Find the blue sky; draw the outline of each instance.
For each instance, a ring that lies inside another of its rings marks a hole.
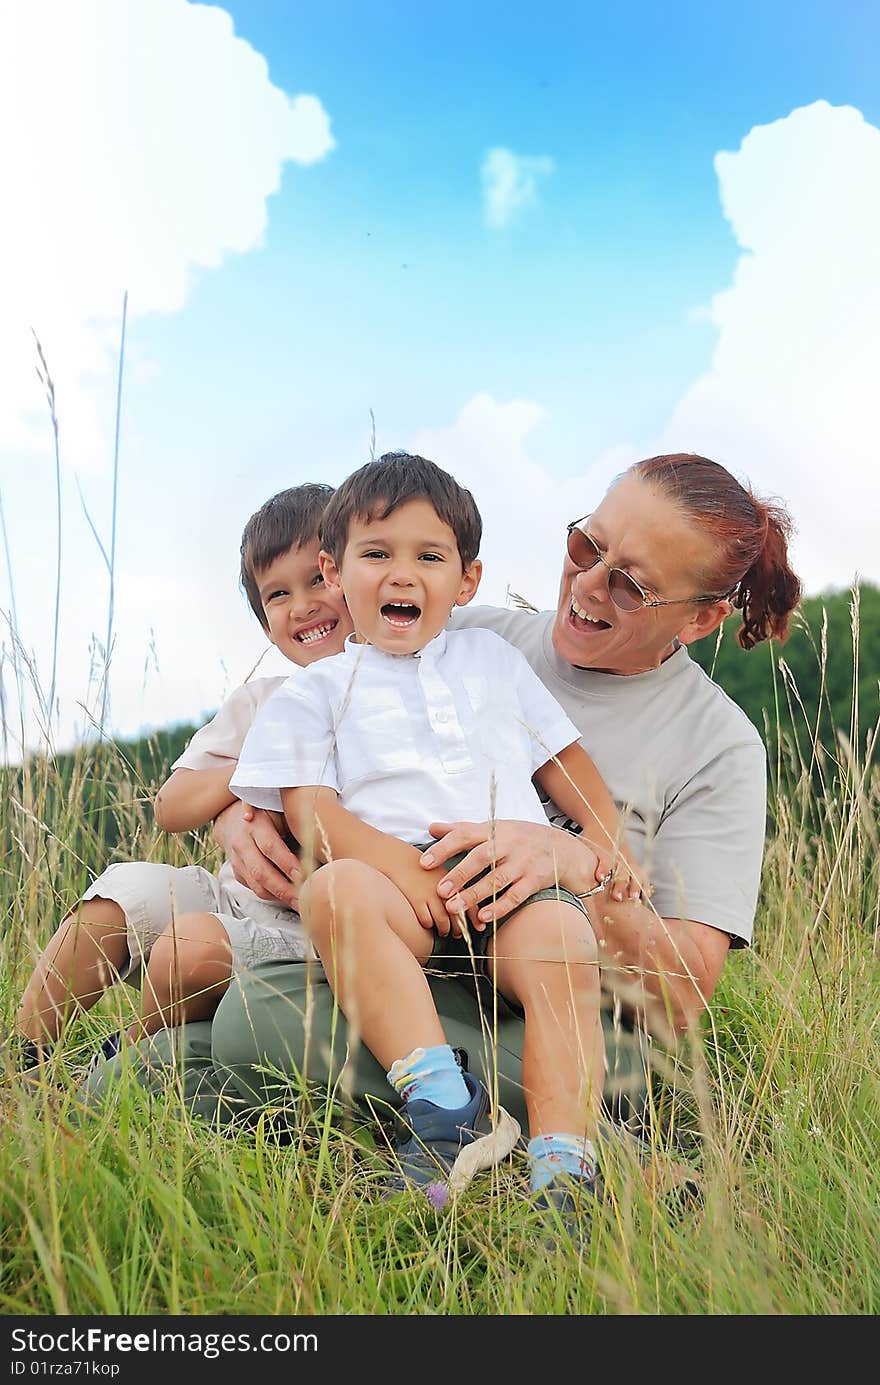
[[[732,274],[738,250],[720,210],[712,162],[718,149],[735,149],[749,129],[822,97],[834,104],[855,104],[869,120],[880,121],[880,89],[871,55],[880,56],[880,8],[803,5],[633,5],[614,13],[599,5],[247,4],[228,6],[238,32],[266,55],[272,80],[288,91],[315,91],[331,114],[338,147],[320,166],[305,171],[288,165],[263,251],[203,281],[190,307],[194,331],[210,330],[235,303],[249,329],[246,351],[228,353],[230,389],[242,378],[259,399],[262,381],[294,380],[297,409],[316,401],[318,437],[335,430],[324,405],[337,378],[339,419],[367,430],[370,406],[380,427],[407,431],[446,418],[440,392],[464,400],[477,382],[494,396],[539,397],[553,419],[543,429],[556,466],[572,473],[623,435],[651,432],[712,353],[712,327],[687,320],[689,308],[705,303]],[[542,180],[538,203],[500,232],[488,230],[481,215],[480,165],[487,149],[497,146],[554,158],[555,172]],[[163,351],[183,344],[176,319],[159,324]]]
[[[115,379],[122,293],[129,292],[118,497],[113,654],[108,725],[122,732],[204,714],[245,676],[265,646],[236,587],[237,544],[244,520],[274,490],[311,478],[337,481],[368,457],[373,412],[378,450],[401,446],[426,451],[472,486],[487,520],[485,599],[503,602],[508,585],[540,604],[553,600],[564,520],[587,510],[618,468],[654,450],[702,450],[791,507],[798,526],[795,552],[810,592],[880,577],[876,545],[880,498],[873,448],[880,293],[880,8],[866,4],[558,4],[236,3],[208,8],[177,0],[13,0],[0,20],[0,134],[9,222],[0,232],[0,296],[10,309],[0,333],[0,488],[8,544],[0,607],[16,624],[3,643],[7,709],[17,700],[14,649],[32,660],[44,692],[57,668],[52,739],[66,744],[88,721],[107,620],[109,579],[82,505],[109,548]],[[55,476],[49,425],[33,377],[32,327],[41,336],[55,381],[61,427],[62,601],[55,651]],[[26,740],[39,736],[37,698],[25,691]],[[828,485],[842,520],[828,537]]]

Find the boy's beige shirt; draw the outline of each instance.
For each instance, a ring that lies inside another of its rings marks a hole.
[[[285,683],[286,675],[254,679],[234,690],[209,722],[195,733],[184,751],[173,763],[172,769],[183,768],[191,770],[216,769],[236,765],[244,739],[259,709],[271,694]]]

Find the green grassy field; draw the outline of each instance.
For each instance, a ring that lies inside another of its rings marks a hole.
[[[233,1134],[191,1119],[172,1090],[158,1095],[124,1083],[111,1106],[85,1115],[77,1098],[77,1079],[98,1038],[130,1016],[135,994],[116,986],[89,1015],[75,1019],[42,1084],[25,1085],[4,1058],[0,1155],[0,1311],[7,1314],[876,1314],[880,1308],[880,972],[877,941],[880,877],[877,837],[880,781],[855,729],[832,753],[814,750],[808,763],[784,745],[771,751],[772,819],[754,950],[731,954],[704,1029],[681,1053],[674,1085],[659,1083],[652,1141],[658,1166],[671,1150],[701,1167],[702,1205],[678,1209],[650,1190],[633,1164],[609,1154],[605,1194],[587,1251],[545,1250],[533,1213],[522,1203],[523,1165],[475,1181],[454,1205],[437,1214],[424,1201],[378,1202],[381,1159],[367,1130],[329,1118],[319,1106],[303,1114],[292,1140],[280,1144],[267,1122]],[[153,758],[85,751],[63,763],[40,759],[5,779],[0,836],[6,847],[0,883],[5,920],[0,961],[0,1010],[6,1036],[32,956],[89,878],[113,857],[215,862],[207,836],[166,839],[153,828],[149,799],[168,760],[154,746]]]

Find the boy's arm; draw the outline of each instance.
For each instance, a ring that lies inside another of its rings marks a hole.
[[[578,742],[573,742],[535,772],[534,778],[568,817],[580,824],[585,845],[595,849],[597,855],[596,876],[597,883],[605,878],[610,869],[615,876],[614,897],[621,899],[625,897],[636,898],[647,889],[647,883],[640,880],[637,866],[626,850],[621,820],[612,796],[591,758]]]
[[[195,830],[211,822],[236,799],[229,789],[229,783],[235,768],[234,764],[211,769],[190,769],[181,767],[174,770],[159,790],[154,803],[154,813],[157,825],[165,831],[176,833]]]
[[[621,821],[611,794],[591,758],[580,743],[578,729],[520,652],[499,641],[502,647],[496,659],[497,665],[503,657],[507,662],[510,678],[518,700],[522,722],[533,733],[536,760],[541,753],[549,756],[556,747],[564,747],[538,765],[532,777],[572,820],[581,824],[584,848],[599,857],[594,868],[596,882],[604,881],[610,872],[614,882],[611,891],[614,897],[639,896],[639,887],[632,882],[636,867],[627,855]]]
[[[281,795],[287,824],[297,840],[303,844],[303,861],[311,859],[319,863],[347,858],[361,861],[378,870],[396,884],[412,906],[421,925],[427,929],[435,928],[443,937],[450,932],[452,921],[444,903],[437,894],[436,887],[445,872],[444,865],[427,872],[420,865],[420,853],[417,848],[366,824],[339,804],[337,792],[322,785],[281,789]]]
[[[228,786],[236,767],[245,736],[261,705],[284,680],[275,677],[257,680],[234,690],[211,720],[194,733],[182,755],[175,761],[170,775],[156,795],[154,810],[157,823],[163,830],[177,833],[197,829],[211,822],[237,799]]]
[[[261,898],[280,902],[295,909],[298,903],[299,860],[290,846],[283,814],[266,809],[255,809],[241,802],[229,789],[229,782],[236,768],[235,764],[213,769],[176,769],[158,792],[154,805],[156,823],[167,832],[193,831],[213,821],[215,838],[232,865],[236,878]],[[230,812],[236,805],[247,822],[232,817]]]

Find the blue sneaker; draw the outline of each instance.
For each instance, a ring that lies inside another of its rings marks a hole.
[[[585,1251],[589,1244],[592,1215],[601,1194],[601,1186],[597,1177],[583,1177],[565,1176],[553,1180],[534,1197],[533,1207],[545,1214],[546,1225],[553,1224],[543,1243],[547,1250],[552,1250],[567,1243],[578,1253]]]
[[[52,1045],[41,1045],[18,1034],[13,1041],[14,1060],[17,1071],[21,1074],[31,1073],[35,1070],[42,1068],[52,1054]]]
[[[103,1063],[115,1057],[125,1043],[125,1036],[121,1031],[113,1034],[104,1039],[99,1047],[90,1060],[86,1071],[87,1075],[94,1073]]]
[[[436,1208],[444,1206],[450,1191],[459,1192],[479,1169],[496,1165],[509,1156],[520,1137],[520,1125],[502,1108],[498,1107],[497,1122],[493,1127],[488,1091],[470,1072],[463,1071],[462,1076],[469,1093],[469,1103],[456,1110],[448,1110],[424,1100],[412,1099],[405,1104],[399,1118],[400,1123],[395,1151],[399,1169],[386,1181],[383,1197],[414,1187],[423,1188]]]

